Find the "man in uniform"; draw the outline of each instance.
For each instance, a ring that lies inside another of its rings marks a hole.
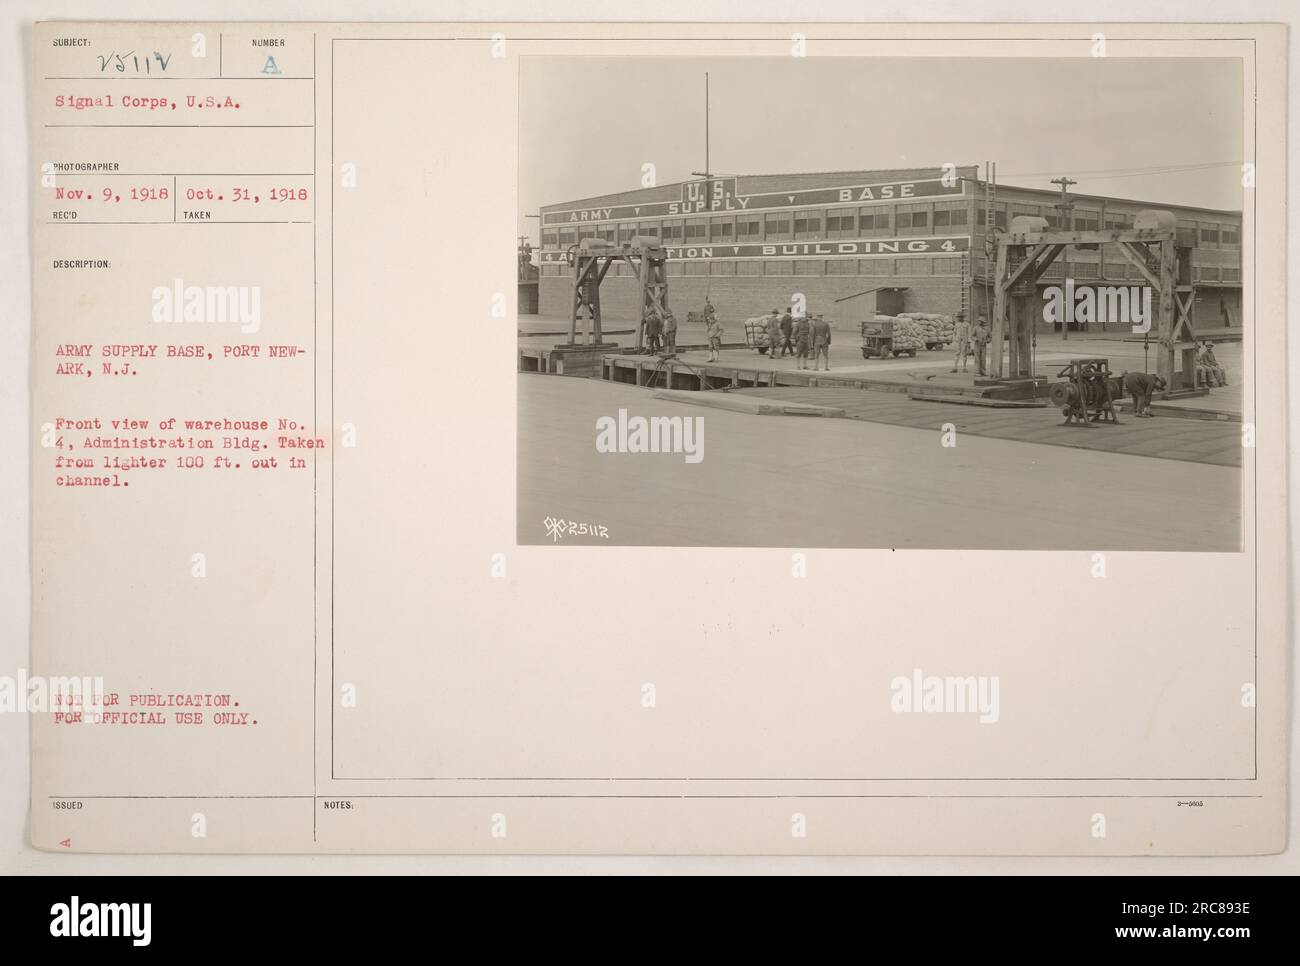
[[[783,336],[781,328],[781,317],[774,311],[767,317],[767,334],[769,350],[769,358],[776,359],[777,349],[783,342]]]
[[[1163,391],[1167,386],[1165,381],[1156,374],[1133,372],[1125,372],[1122,376],[1122,383],[1124,392],[1130,395],[1133,401],[1133,412],[1135,417],[1153,417],[1150,407],[1154,391]]]
[[[956,317],[954,327],[954,337],[955,349],[954,366],[950,372],[955,373],[959,371],[966,372],[968,357],[970,353],[970,343],[972,332],[970,324],[963,314],[959,312]]]
[[[676,344],[677,322],[674,314],[671,309],[665,308],[663,314],[664,353],[671,355],[676,355]]]
[[[978,319],[972,335],[975,351],[977,366],[977,372],[979,376],[987,376],[988,346],[991,340],[991,329],[985,317],[981,315]]]
[[[720,362],[718,354],[721,348],[724,331],[722,327],[718,322],[715,317],[711,317],[707,325],[706,332],[710,351],[709,362]]]
[[[1213,351],[1213,343],[1207,340],[1201,343],[1196,354],[1195,362],[1197,371],[1197,376],[1202,378],[1206,387],[1213,387],[1226,386],[1226,372],[1218,363]]]
[[[825,370],[829,372],[829,349],[831,342],[831,329],[829,323],[819,315],[811,324],[811,334],[814,353],[814,371],[821,369],[821,361],[825,361]]]
[[[801,317],[793,322],[792,333],[795,345],[796,367],[801,370],[808,368],[806,363],[808,359],[811,340],[811,326],[807,317]]]
[[[652,309],[646,314],[645,322],[647,351],[651,353],[657,352],[660,346],[660,335],[662,322],[657,309]]]

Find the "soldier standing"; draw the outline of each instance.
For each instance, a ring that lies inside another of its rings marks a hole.
[[[661,320],[657,309],[651,309],[645,319],[647,346],[648,351],[652,353],[657,352],[660,346]]]
[[[676,355],[676,344],[677,322],[674,314],[671,309],[665,308],[663,315],[664,350],[666,354]]]
[[[783,334],[781,328],[781,319],[774,311],[769,317],[767,321],[767,332],[769,347],[769,355],[771,359],[776,359],[777,348],[783,343]]]
[[[793,336],[795,344],[796,366],[799,370],[807,369],[807,363],[811,338],[811,326],[807,317],[802,317],[793,323]]]
[[[814,371],[820,369],[823,359],[825,363],[825,370],[829,372],[829,349],[831,342],[831,329],[829,323],[819,315],[811,324],[811,335],[814,353]]]
[[[792,340],[793,320],[788,311],[780,320],[780,328],[782,336],[782,357],[794,354],[794,348]]]
[[[951,372],[956,374],[959,370],[963,372],[967,371],[967,363],[970,352],[970,343],[972,331],[970,324],[965,318],[963,314],[959,312],[955,318],[954,333],[955,350],[954,365]]]
[[[973,333],[978,375],[987,376],[987,351],[991,338],[991,330],[985,317],[981,315],[978,320]]]
[[[719,358],[718,354],[722,346],[723,328],[717,321],[715,316],[708,322],[706,331],[710,350],[709,362],[718,362]]]

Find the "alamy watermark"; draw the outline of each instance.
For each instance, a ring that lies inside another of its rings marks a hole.
[[[99,723],[106,705],[104,683],[101,677],[90,677],[29,675],[26,669],[19,668],[16,676],[0,675],[0,713],[53,713],[58,721],[77,721],[85,723]]]
[[[919,668],[914,668],[910,676],[897,676],[891,680],[891,710],[896,713],[961,713],[978,714],[980,724],[996,723],[1000,718],[999,676],[947,676],[927,675]]]
[[[687,417],[675,416],[629,416],[627,410],[620,408],[616,417],[602,416],[596,420],[596,450],[600,453],[682,453],[687,464],[700,463],[704,457],[704,420],[702,416]]]
[[[1150,331],[1152,322],[1152,289],[1147,286],[1076,286],[1075,280],[1066,278],[1064,286],[1049,286],[1043,292],[1043,318],[1046,323],[1065,326],[1072,322],[1081,327],[1113,323],[1129,327],[1135,335]]]
[[[175,278],[171,286],[157,286],[152,291],[152,320],[156,323],[195,323],[236,324],[244,334],[256,333],[261,328],[261,286],[210,286],[187,285],[183,278]]]

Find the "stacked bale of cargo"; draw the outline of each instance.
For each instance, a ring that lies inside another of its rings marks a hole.
[[[932,313],[901,313],[898,317],[900,324],[904,325],[908,335],[912,339],[919,340],[922,346],[949,343],[953,342],[955,321],[952,315]]]
[[[745,335],[747,345],[754,348],[767,348],[769,344],[768,328],[770,323],[771,316],[749,317],[744,322]]]
[[[893,342],[895,352],[915,352],[925,348],[924,329],[913,317],[901,314],[893,319]]]

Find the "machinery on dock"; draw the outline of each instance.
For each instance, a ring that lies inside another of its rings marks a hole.
[[[1057,378],[1063,380],[1050,385],[1048,392],[1049,401],[1061,410],[1066,417],[1064,425],[1074,423],[1090,428],[1096,422],[1119,424],[1113,403],[1122,396],[1122,387],[1119,380],[1113,375],[1106,358],[1080,358],[1071,360],[1057,372]]]

